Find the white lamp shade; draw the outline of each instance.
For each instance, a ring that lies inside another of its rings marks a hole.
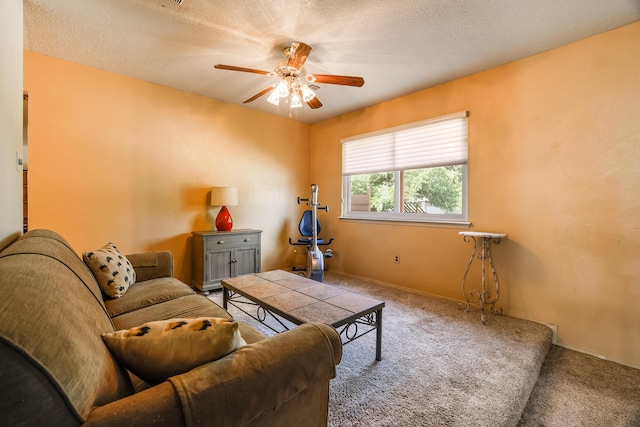
[[[238,204],[237,188],[233,187],[212,187],[211,192],[211,199],[210,204],[213,206],[234,206]]]

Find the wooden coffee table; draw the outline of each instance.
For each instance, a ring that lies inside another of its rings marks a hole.
[[[344,345],[374,330],[376,331],[376,360],[381,360],[382,320],[382,312],[385,302],[370,297],[347,291],[338,287],[319,282],[282,270],[275,270],[266,272],[241,276],[222,280],[223,292],[223,305],[225,309],[230,304],[279,333],[289,328],[278,316],[296,325],[312,322],[323,323],[333,326],[339,332]],[[267,315],[271,315],[283,329],[278,330],[265,322]],[[249,306],[257,307],[255,315],[244,309]]]

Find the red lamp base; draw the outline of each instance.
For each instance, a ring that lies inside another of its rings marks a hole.
[[[231,231],[233,225],[233,221],[231,216],[226,206],[222,206],[219,213],[216,218],[215,224],[218,231]]]

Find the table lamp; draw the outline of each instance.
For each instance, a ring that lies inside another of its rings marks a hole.
[[[232,218],[226,206],[234,206],[238,204],[237,189],[234,187],[212,187],[210,204],[213,206],[222,206],[216,218],[215,224],[218,231],[231,231],[233,224]]]

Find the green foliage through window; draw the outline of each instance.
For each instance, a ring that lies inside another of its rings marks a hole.
[[[403,196],[401,200],[403,205],[399,212],[420,213],[460,213],[462,209],[462,188],[463,176],[462,165],[447,166],[419,169],[397,172],[383,172],[350,176],[351,195],[369,195],[369,207],[371,212],[396,212],[395,205],[395,199],[396,177],[401,177]]]
[[[462,206],[462,165],[449,166],[421,169],[417,169],[404,172],[404,202],[421,202],[440,209],[445,213],[457,213],[461,212]]]

